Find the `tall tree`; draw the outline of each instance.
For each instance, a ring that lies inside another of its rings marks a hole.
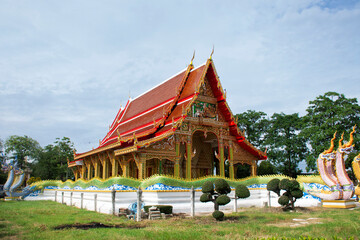
[[[277,168],[279,172],[294,178],[300,173],[298,166],[299,162],[303,160],[306,155],[307,147],[306,149],[306,144],[299,134],[303,124],[302,119],[298,115],[298,113],[287,115],[283,113],[276,113],[271,116],[268,132],[265,141],[268,146],[268,156],[270,161],[274,163]]]
[[[272,165],[270,161],[266,160],[265,161],[261,161],[261,162],[258,168],[257,169],[257,175],[261,176],[262,175],[269,175],[276,174],[276,170],[274,165],[273,164]]]
[[[249,110],[248,111],[235,115],[235,117],[238,121],[238,126],[241,130],[245,132],[245,136],[255,147],[259,148],[263,148],[264,146],[264,138],[266,134],[267,130],[268,124],[267,114],[263,112],[259,111]]]
[[[0,137],[0,163],[3,159],[4,157],[3,153],[4,155],[4,144],[2,139]]]
[[[64,136],[62,139],[57,138],[54,144],[46,145],[39,155],[39,158],[35,162],[32,167],[33,167],[33,172],[35,177],[39,177],[42,179],[56,179],[65,181],[67,179],[72,178],[73,174],[69,169],[67,165],[67,161],[73,161],[73,152],[74,146],[70,139]]]
[[[347,98],[342,94],[334,92],[328,92],[323,95],[318,96],[315,100],[309,102],[309,106],[307,109],[307,114],[304,118],[305,126],[302,132],[302,136],[306,139],[308,143],[311,147],[310,152],[306,158],[308,170],[316,170],[316,160],[319,154],[327,148],[332,137],[335,131],[337,131],[339,135],[343,132],[348,134],[356,123],[358,127],[360,123],[360,106],[359,106],[356,98]],[[355,144],[359,146],[359,138],[355,133],[354,138]]]
[[[28,157],[33,159],[37,158],[40,151],[41,151],[41,147],[37,141],[27,136],[21,136],[13,135],[8,138],[5,143],[5,153],[7,154],[11,154],[13,158],[17,157],[18,165],[20,168],[24,167],[25,158]]]

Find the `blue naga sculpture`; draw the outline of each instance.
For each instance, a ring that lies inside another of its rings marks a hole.
[[[3,157],[3,161],[1,163],[1,170],[4,172],[8,172],[8,177],[6,182],[3,187],[3,191],[4,191],[7,197],[14,198],[20,198],[22,199],[29,195],[29,194],[33,192],[35,187],[27,187],[22,190],[24,191],[16,191],[22,184],[23,183],[25,178],[25,174],[23,170],[17,167],[17,160],[11,160],[8,164],[5,157]]]

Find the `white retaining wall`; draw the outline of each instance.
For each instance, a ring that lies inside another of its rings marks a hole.
[[[71,205],[76,207],[108,214],[112,214],[113,209],[112,200],[112,192],[108,190],[100,190],[96,191],[90,190],[78,190],[59,189],[55,190],[45,190],[37,196],[24,198],[27,200],[50,200],[59,202],[67,205]],[[187,190],[165,190],[161,191],[151,190],[144,190],[142,193],[142,201],[147,205],[173,205],[173,213],[190,213],[191,199],[191,193]],[[237,199],[237,208],[246,207],[263,207],[268,206],[277,207],[281,206],[277,203],[278,197],[275,193],[271,192],[269,202],[269,192],[265,189],[250,189],[250,197],[245,199]],[[137,191],[116,191],[115,196],[115,214],[117,214],[119,208],[128,208],[129,205],[137,201]],[[213,202],[204,203],[200,202],[201,191],[195,190],[195,213],[204,212],[213,212],[214,206]],[[308,207],[317,206],[321,206],[320,200],[312,199],[302,198],[295,201],[295,206]],[[231,202],[224,206],[220,206],[220,210],[225,211],[231,211],[235,209],[234,190],[228,195],[231,199]],[[81,196],[83,193],[83,201],[81,201]]]

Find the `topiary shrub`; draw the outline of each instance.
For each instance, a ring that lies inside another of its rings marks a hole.
[[[270,180],[267,185],[267,189],[268,191],[272,191],[276,193],[279,197],[280,193],[280,191],[279,184],[280,180],[276,178],[275,178],[271,180]]]
[[[281,190],[285,190],[287,191],[289,190],[290,180],[285,178],[286,179],[282,179],[279,183],[279,187]]]
[[[231,190],[230,186],[225,179],[216,179],[214,182],[210,181],[206,181],[202,186],[202,191],[203,193],[200,197],[200,201],[203,202],[210,202],[210,201],[214,203],[214,208],[213,217],[218,221],[222,220],[224,216],[223,212],[219,211],[219,206],[228,204],[231,201],[227,194],[231,192]]]
[[[218,221],[222,221],[224,218],[224,213],[221,211],[215,210],[212,214],[213,217]]]
[[[202,188],[202,192],[204,193],[208,193],[213,194],[214,190],[214,183],[211,181],[207,181],[203,184]]]
[[[162,213],[168,214],[172,214],[173,210],[173,206],[171,205],[147,205],[149,206],[144,206],[144,211],[148,213],[150,207],[157,207],[160,211]]]
[[[238,198],[246,198],[250,196],[250,192],[246,186],[241,184],[240,184],[236,186],[235,191],[235,196]]]
[[[277,179],[273,179],[268,182],[267,186],[267,190],[275,192],[279,197],[278,202],[281,206],[282,205],[284,210],[292,209],[293,211],[295,201],[303,196],[303,192],[300,188],[300,184],[295,180],[283,179],[281,180]],[[280,197],[280,190],[285,190],[285,192]]]
[[[223,194],[224,195],[220,195],[216,200],[216,203],[219,205],[224,205],[228,204],[231,200],[230,199],[227,195]]]

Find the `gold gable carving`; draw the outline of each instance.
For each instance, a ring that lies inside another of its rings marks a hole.
[[[201,84],[199,92],[199,95],[211,97],[214,97],[214,95],[210,85],[207,79],[208,78],[205,78],[203,83]]]
[[[171,136],[167,138],[153,144],[147,147],[147,149],[162,150],[174,151],[175,149],[175,139],[174,135],[171,135]]]

